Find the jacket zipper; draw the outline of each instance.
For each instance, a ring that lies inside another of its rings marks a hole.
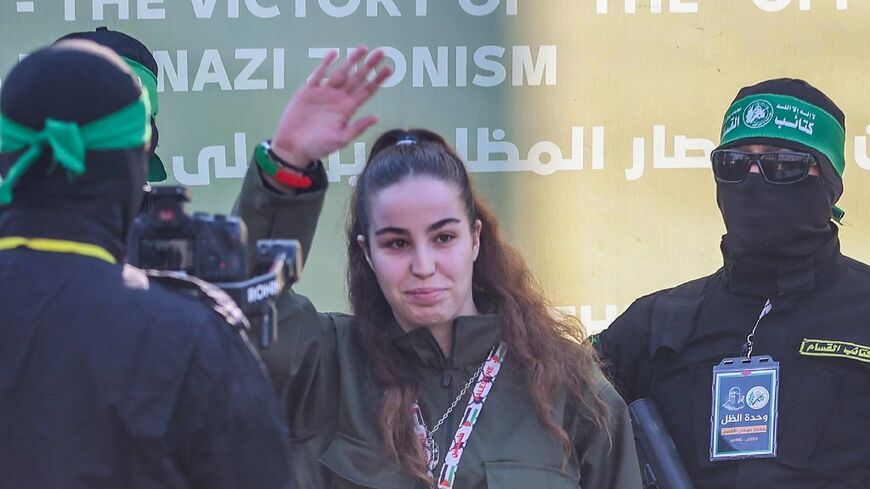
[[[451,411],[446,421],[446,429],[444,433],[444,443],[442,447],[440,455],[442,466],[447,454],[451,447],[451,436],[450,429],[452,426],[453,413]],[[452,384],[452,376],[447,369],[442,380],[442,384],[447,390],[447,406],[449,407],[452,403],[454,399]]]

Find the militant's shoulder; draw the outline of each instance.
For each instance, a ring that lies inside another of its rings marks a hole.
[[[657,298],[663,296],[691,296],[702,295],[712,280],[716,279],[722,271],[721,269],[710,275],[691,280],[676,286],[660,290],[639,298],[636,302],[645,301],[653,301]]]
[[[722,272],[721,268],[720,270],[710,275],[695,279],[676,286],[659,290],[636,299],[628,309],[626,313],[634,309],[636,314],[642,312],[651,314],[657,300],[663,297],[688,297],[703,296],[711,282],[717,279]]]
[[[200,299],[201,303],[216,313],[229,325],[240,330],[247,330],[251,328],[247,319],[239,307],[227,293],[218,287],[210,283],[182,273],[150,270],[146,273],[149,280],[181,293],[189,293]]]
[[[838,300],[845,304],[855,305],[862,304],[867,304],[866,298],[870,293],[870,265],[846,256],[841,255],[839,258],[841,272],[830,283],[826,284],[826,289],[838,296]],[[862,310],[868,310],[865,306]]]
[[[666,290],[668,295],[677,296],[692,296],[704,294],[711,282],[718,279],[725,272],[722,268],[712,274],[686,282],[677,286]]]
[[[126,313],[135,322],[144,322],[156,330],[164,326],[169,327],[174,334],[186,337],[198,334],[209,334],[207,330],[219,328],[236,333],[249,327],[247,320],[238,307],[223,291],[212,285],[194,278],[179,275],[175,276],[163,276],[158,272],[148,272],[125,264],[123,274]]]
[[[654,315],[665,305],[682,308],[684,305],[700,303],[701,299],[712,281],[717,280],[721,270],[713,274],[686,282],[677,286],[660,290],[641,297],[636,300],[604,331],[600,335],[599,341],[614,343],[625,342],[638,343],[649,337]]]
[[[848,269],[857,273],[864,278],[870,280],[870,265],[859,261],[845,255],[841,255],[841,259]]]
[[[648,330],[648,324],[655,308],[656,303],[659,298],[668,295],[678,287],[674,287],[657,291],[640,297],[633,301],[626,310],[615,319],[611,324],[602,334],[602,336],[611,336],[634,335],[638,333],[642,330]]]

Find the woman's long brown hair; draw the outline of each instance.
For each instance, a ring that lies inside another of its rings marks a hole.
[[[380,430],[386,454],[415,476],[428,480],[424,456],[415,435],[411,407],[420,391],[407,360],[388,340],[384,325],[393,320],[391,309],[357,241],[357,235],[368,236],[371,196],[380,190],[413,175],[430,177],[458,186],[470,224],[479,219],[482,224],[479,255],[473,267],[472,288],[474,302],[481,313],[496,314],[502,323],[503,339],[508,345],[512,364],[520,369],[536,409],[537,418],[562,442],[567,460],[573,449],[569,435],[552,418],[550,410],[563,391],[576,404],[580,419],[599,429],[606,429],[607,408],[599,393],[594,375],[598,361],[577,318],[556,313],[546,300],[522,257],[502,237],[496,217],[480,199],[476,197],[463,162],[440,136],[429,130],[391,130],[380,137],[373,146],[366,167],[358,180],[352,201],[348,229],[348,267],[347,278],[350,302],[372,365],[375,379],[385,391],[380,408]]]

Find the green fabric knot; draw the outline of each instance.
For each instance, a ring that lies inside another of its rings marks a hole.
[[[85,159],[87,150],[118,150],[142,147],[150,141],[151,134],[150,117],[150,106],[147,96],[144,92],[135,102],[111,114],[82,126],[75,122],[46,118],[42,131],[37,131],[16,122],[0,113],[0,152],[12,152],[25,150],[13,165],[0,185],[0,205],[10,204],[12,197],[12,190],[20,179],[39,159],[47,147],[51,149],[54,161],[74,176],[82,175],[86,171]]]
[[[44,130],[39,133],[37,144],[46,142],[52,150],[56,161],[64,168],[76,175],[81,175],[85,170],[84,162],[85,152],[85,145],[77,123],[57,120],[50,118],[46,120]]]
[[[4,121],[0,127],[4,135],[3,141],[19,150],[23,147],[29,147],[11,168],[8,174],[0,186],[0,205],[5,205],[12,201],[12,189],[28,169],[39,159],[46,145],[51,148],[55,159],[61,166],[76,175],[82,174],[85,170],[84,162],[85,146],[77,123],[48,118],[42,131],[36,132],[25,128],[12,126],[8,121]]]

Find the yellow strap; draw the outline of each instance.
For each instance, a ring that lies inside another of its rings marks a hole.
[[[111,264],[116,264],[117,262],[114,256],[105,249],[99,246],[92,244],[71,241],[42,238],[6,237],[0,239],[0,250],[7,250],[21,247],[25,247],[37,251],[57,253],[66,253],[83,255],[99,259],[107,262]]]

